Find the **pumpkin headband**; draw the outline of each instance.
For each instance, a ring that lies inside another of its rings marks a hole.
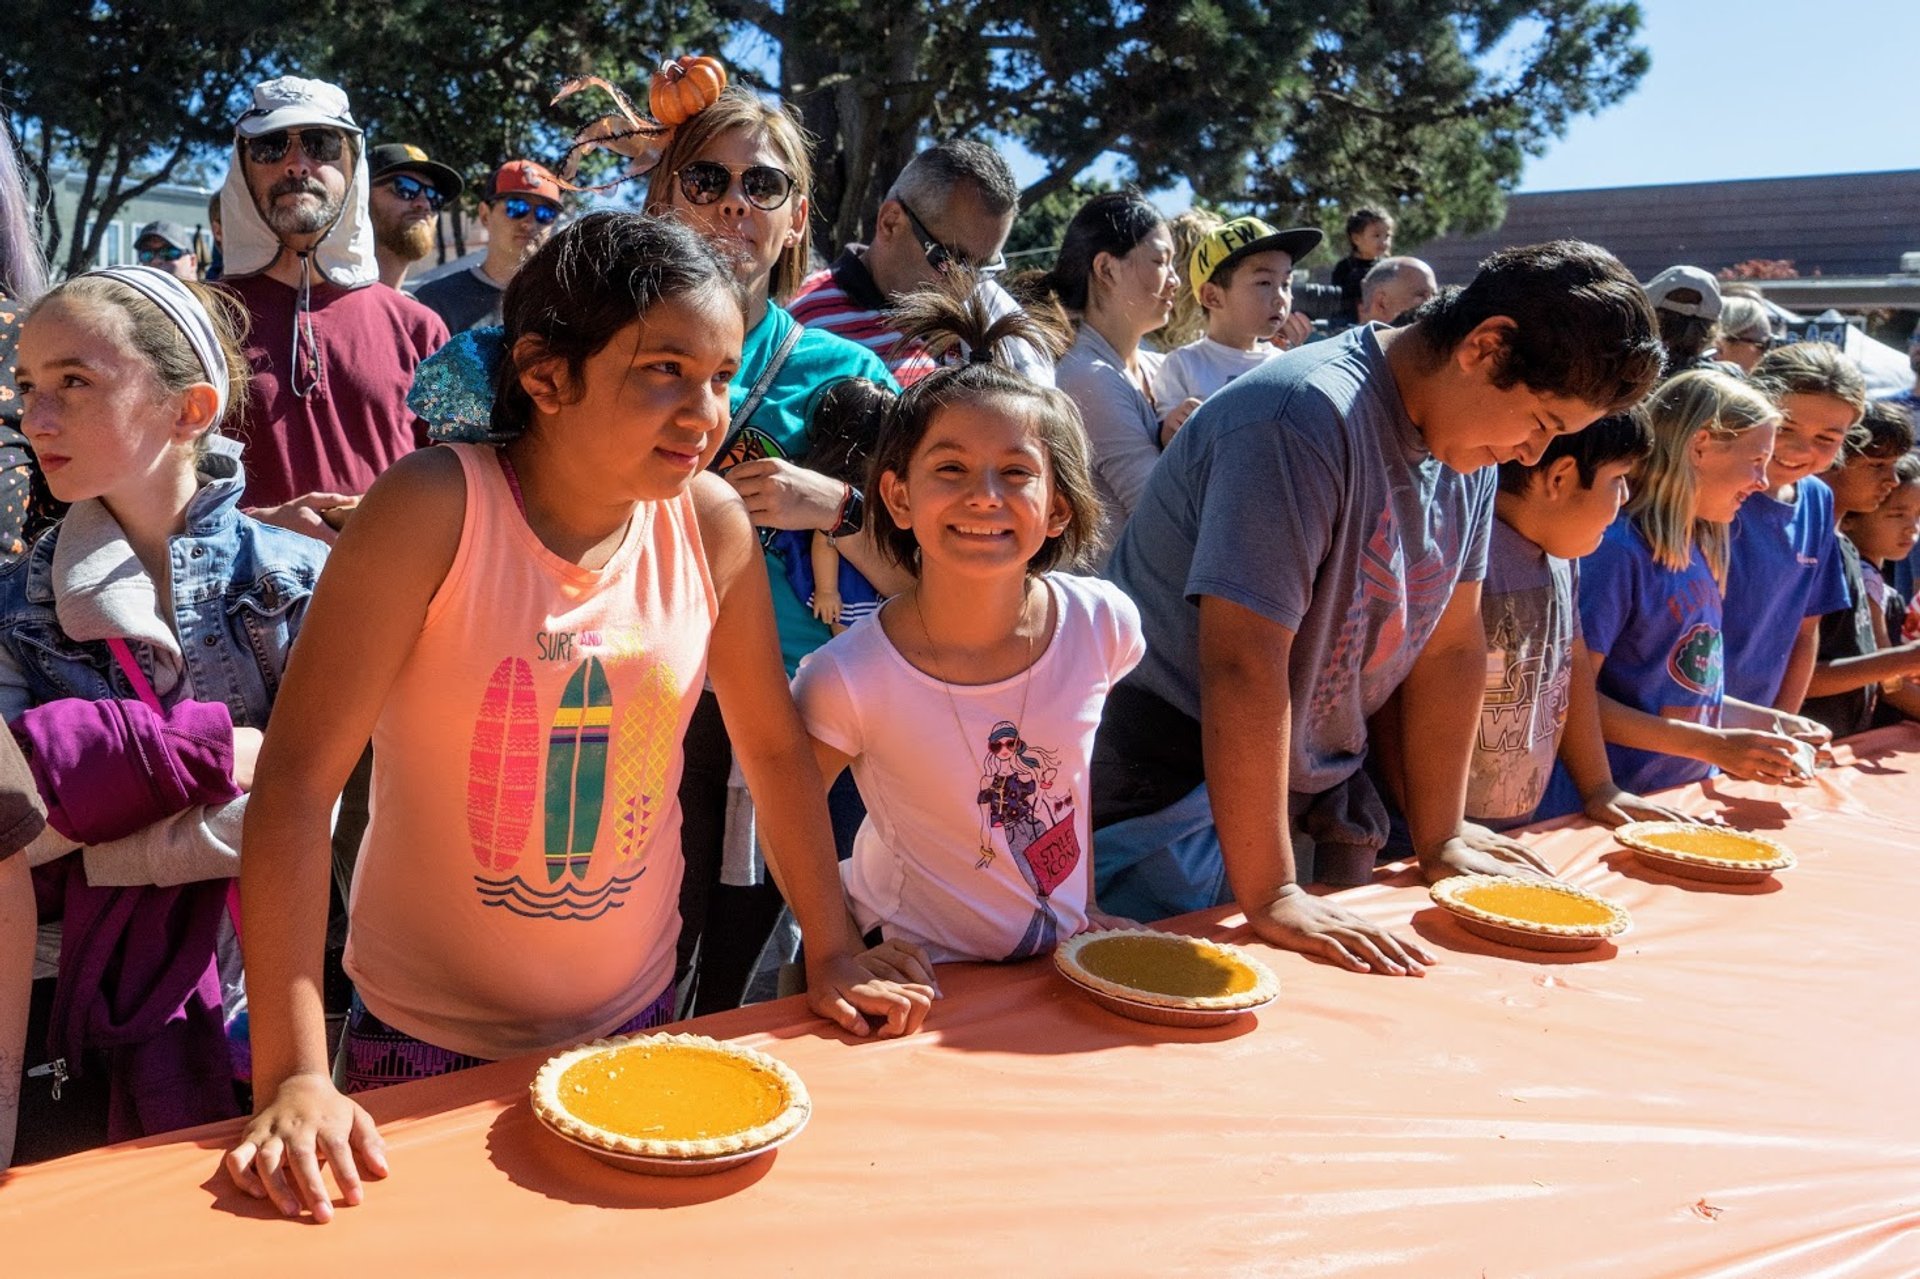
[[[709,56],[690,56],[664,61],[652,76],[649,94],[651,118],[643,117],[619,88],[600,76],[581,76],[565,82],[549,105],[554,105],[582,90],[595,87],[610,96],[617,110],[591,122],[577,132],[559,168],[560,184],[573,192],[603,192],[651,172],[671,145],[674,129],[717,101],[729,81],[722,63]],[[576,185],[572,180],[582,159],[596,148],[626,157],[626,163],[616,178],[597,185]]]

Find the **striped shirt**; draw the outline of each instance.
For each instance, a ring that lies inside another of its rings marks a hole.
[[[820,328],[870,349],[884,361],[903,388],[933,372],[939,365],[921,342],[901,346],[901,336],[886,298],[875,283],[856,246],[847,246],[832,266],[805,279],[787,308],[793,318],[809,328]]]

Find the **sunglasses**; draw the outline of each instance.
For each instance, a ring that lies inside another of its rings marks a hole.
[[[953,269],[971,270],[977,278],[989,279],[1002,273],[1005,268],[1004,259],[998,257],[976,266],[970,262],[968,255],[935,239],[917,214],[901,199],[895,196],[895,201],[906,215],[916,239],[922,248],[927,264],[935,273],[943,276]]]
[[[403,203],[423,199],[432,211],[439,211],[445,202],[445,197],[438,188],[411,175],[399,174],[383,180],[379,185],[386,185]]]
[[[720,200],[732,186],[737,171],[715,161],[697,161],[684,166],[676,175],[682,195],[691,205],[706,205]],[[791,196],[796,182],[790,174],[768,165],[753,165],[737,172],[742,194],[751,205],[765,212],[781,208]]]
[[[147,264],[161,260],[171,262],[176,261],[186,255],[187,250],[171,245],[156,247],[140,247],[135,250],[139,264]]]
[[[543,226],[552,224],[559,216],[559,208],[547,203],[536,203],[524,197],[512,196],[503,199],[501,203],[506,216],[511,220],[521,220],[531,215],[537,223]]]
[[[247,139],[246,154],[253,163],[263,165],[279,163],[287,156],[292,138],[297,137],[302,150],[309,159],[318,163],[331,163],[340,160],[345,146],[345,135],[338,130],[327,128],[309,128],[297,130],[282,130]]]

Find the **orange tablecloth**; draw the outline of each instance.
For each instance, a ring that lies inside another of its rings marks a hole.
[[[7,1275],[360,1274],[740,1273],[1598,1277],[1887,1276],[1920,1273],[1920,1103],[1912,1066],[1920,1038],[1913,921],[1920,916],[1920,729],[1860,737],[1813,786],[1775,790],[1730,784],[1680,793],[1678,803],[1701,812],[1732,804],[1741,825],[1782,829],[1803,863],[1760,891],[1692,885],[1644,868],[1593,828],[1552,829],[1535,840],[1552,862],[1631,909],[1636,925],[1614,951],[1544,957],[1482,944],[1451,925],[1404,872],[1344,896],[1371,917],[1411,926],[1445,956],[1424,981],[1357,976],[1273,952],[1284,994],[1256,1019],[1218,1031],[1172,1031],[1124,1021],[1087,1003],[1042,963],[949,970],[929,1032],[900,1043],[827,1038],[794,999],[706,1019],[698,1028],[776,1051],[806,1078],[817,1108],[809,1130],[771,1158],[713,1178],[659,1181],[608,1169],[540,1131],[524,1098],[532,1059],[383,1091],[367,1102],[386,1133],[394,1175],[326,1229],[287,1222],[229,1188],[215,1166],[233,1126],[93,1153],[0,1177],[0,1252]],[[1219,913],[1187,922],[1215,937],[1245,940],[1235,918]]]

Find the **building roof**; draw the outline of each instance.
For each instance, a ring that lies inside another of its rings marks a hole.
[[[1509,197],[1506,219],[1498,230],[1467,236],[1446,236],[1413,250],[1432,265],[1442,283],[1465,283],[1482,259],[1499,248],[1566,237],[1586,239],[1610,249],[1643,281],[1670,265],[1685,263],[1716,272],[1752,258],[1792,260],[1800,276],[1887,276],[1899,270],[1901,253],[1920,250],[1920,169],[1899,171],[1518,194]]]

